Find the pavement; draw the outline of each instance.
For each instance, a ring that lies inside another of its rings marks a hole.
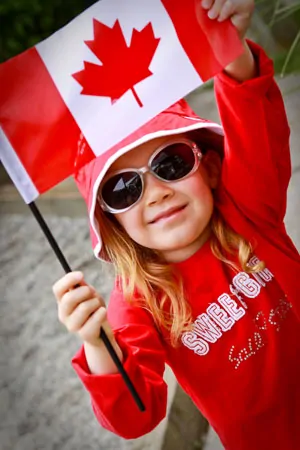
[[[139,439],[126,441],[99,427],[92,413],[88,398],[70,365],[70,360],[80,344],[76,336],[68,334],[58,322],[55,303],[50,287],[62,274],[62,270],[26,206],[3,172],[0,171],[0,261],[1,265],[0,280],[1,297],[0,306],[0,337],[1,343],[0,364],[1,370],[0,393],[0,441],[2,450],[182,450],[221,450],[222,446],[214,433],[190,400],[178,386],[171,372],[167,370],[165,376],[169,389],[168,417],[151,433]],[[85,206],[71,178],[38,199],[37,204],[73,269],[83,270],[89,283],[93,284],[108,302],[113,277],[109,267],[94,260],[91,248]],[[283,94],[291,130],[291,150],[293,174],[288,193],[288,204],[285,227],[300,250],[300,152],[299,148],[300,136],[300,74],[277,80]],[[201,88],[188,96],[189,103],[203,117],[219,121],[212,91]]]

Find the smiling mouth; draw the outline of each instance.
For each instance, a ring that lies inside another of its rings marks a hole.
[[[174,216],[185,209],[187,205],[184,205],[179,207],[171,209],[162,214],[157,216],[153,221],[149,222],[150,224],[154,224],[159,222],[159,221],[167,219],[172,217],[173,216]]]

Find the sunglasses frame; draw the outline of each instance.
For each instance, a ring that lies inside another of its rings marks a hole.
[[[141,193],[137,200],[131,205],[125,208],[121,209],[115,209],[109,206],[104,200],[102,196],[102,192],[101,185],[98,195],[98,200],[101,207],[103,211],[108,212],[113,214],[117,214],[125,212],[129,210],[139,202],[143,196],[145,183],[144,182],[144,177],[145,173],[149,172],[155,177],[161,181],[168,183],[175,183],[183,180],[193,174],[198,168],[200,164],[203,154],[197,144],[193,141],[185,138],[175,139],[164,144],[160,146],[154,151],[150,157],[147,165],[139,169],[135,168],[128,168],[113,172],[105,179],[105,183],[107,181],[116,175],[128,172],[132,172],[137,173],[140,177],[142,186]],[[152,170],[151,165],[156,156],[163,150],[172,145],[177,144],[181,144],[183,143],[188,145],[192,151],[195,159],[193,168],[189,173],[182,177],[176,180],[166,180],[162,178],[158,175]]]

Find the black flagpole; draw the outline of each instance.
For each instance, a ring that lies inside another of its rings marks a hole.
[[[132,395],[140,411],[145,411],[145,407],[135,388],[123,366],[116,353],[104,330],[101,327],[100,337],[103,341],[106,347],[118,370],[123,377],[124,381]],[[63,268],[66,273],[68,273],[72,271],[67,261],[59,247],[49,228],[39,210],[34,202],[28,203],[28,205],[41,228],[54,252]]]

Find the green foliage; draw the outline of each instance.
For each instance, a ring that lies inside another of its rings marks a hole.
[[[280,72],[282,76],[288,73],[300,71],[300,4],[299,0],[256,0],[256,7],[264,21],[268,24],[272,33],[275,38],[279,36],[285,36],[284,43],[282,39],[278,39],[284,50],[273,56],[276,72]],[[286,46],[287,41],[288,41],[288,45]]]
[[[300,71],[300,55],[299,51],[300,50],[296,51],[291,46],[290,53],[290,57],[288,51],[284,51],[276,54],[274,58],[273,57],[275,70],[276,73],[281,75],[282,76],[286,75],[288,73],[295,73]],[[297,43],[297,47],[299,47],[299,43],[295,42]]]
[[[12,57],[33,46],[55,32],[66,24],[85,9],[91,5],[95,1],[83,0],[53,0],[49,1],[41,0],[1,0],[0,5],[0,21],[1,25],[0,30],[0,63]]]

